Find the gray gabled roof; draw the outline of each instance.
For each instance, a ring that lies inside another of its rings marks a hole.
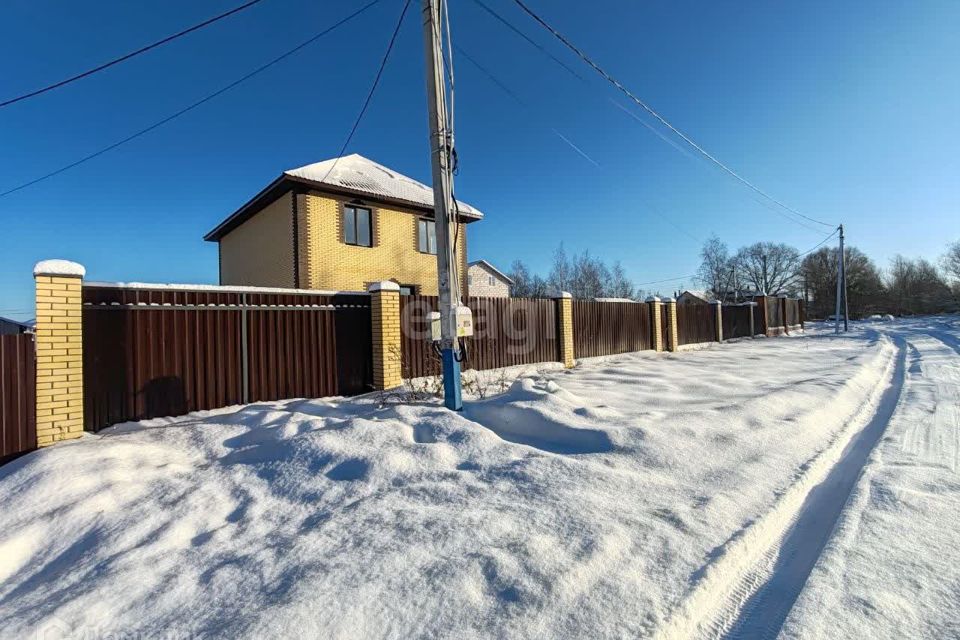
[[[216,241],[257,213],[264,207],[297,186],[352,197],[369,198],[374,201],[406,207],[432,215],[433,211],[433,193],[432,188],[358,154],[352,154],[307,165],[286,171],[203,237],[208,241]],[[469,223],[483,218],[483,213],[467,203],[457,200],[459,220]]]
[[[513,280],[486,260],[482,259],[467,263],[469,267],[480,265],[493,272],[503,280],[509,284],[514,284]]]

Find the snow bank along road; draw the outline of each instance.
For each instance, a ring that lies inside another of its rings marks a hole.
[[[632,354],[521,378],[505,395],[471,402],[462,416],[448,413],[434,403],[378,406],[374,399],[274,402],[118,427],[26,456],[0,469],[0,637],[22,637],[48,627],[67,633],[192,633],[202,637],[462,638],[593,637],[823,637],[956,636],[958,583],[957,385],[960,333],[955,326],[934,320],[861,326],[849,336],[820,335],[733,343],[680,354]]]

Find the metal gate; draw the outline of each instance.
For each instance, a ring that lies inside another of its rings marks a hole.
[[[36,373],[34,336],[30,333],[16,335],[0,335],[0,463],[7,461],[18,455],[36,448]]]
[[[358,394],[372,389],[371,310],[368,294],[255,293],[225,290],[190,290],[84,286],[83,293],[84,391],[86,428],[96,430],[121,421],[176,415],[248,402]]]

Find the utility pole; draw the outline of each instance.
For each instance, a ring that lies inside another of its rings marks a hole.
[[[761,255],[762,263],[762,293],[764,296],[768,295],[768,290],[767,267],[767,257],[766,253]]]
[[[453,132],[449,129],[441,36],[442,30],[440,5],[443,0],[422,0],[423,29],[425,48],[427,100],[429,118],[430,146],[434,200],[434,217],[436,230],[439,306],[441,329],[441,349],[445,407],[455,411],[462,410],[460,370],[461,355],[458,346],[456,313],[459,300],[453,294],[457,269],[452,236],[456,221],[450,221],[453,210],[453,181],[451,159]]]
[[[844,308],[844,332],[848,332],[849,313],[847,289],[847,284],[845,258],[844,239],[843,226],[840,224],[840,259],[842,267],[842,289]]]
[[[840,333],[841,300],[843,304],[844,316],[844,331],[848,331],[847,307],[846,296],[844,236],[843,225],[839,225],[839,249],[837,271],[836,304],[835,305],[835,333]]]

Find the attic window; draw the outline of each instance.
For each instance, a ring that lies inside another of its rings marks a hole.
[[[358,246],[372,247],[371,209],[349,205],[343,206],[343,239],[346,244]]]

